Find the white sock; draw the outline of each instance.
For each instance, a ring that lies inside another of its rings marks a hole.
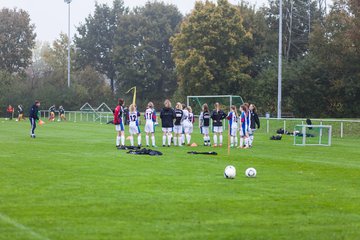
[[[235,141],[235,146],[239,145],[238,144],[238,137],[236,136],[234,137]]]
[[[190,144],[191,140],[191,136],[192,135],[188,134],[186,136],[187,143]]]
[[[138,141],[138,145],[141,145],[141,135],[138,135],[138,140],[137,138]]]
[[[181,137],[181,143],[184,144],[185,142],[185,134],[182,134]]]
[[[151,137],[152,145],[153,146],[157,145],[155,143],[155,136],[153,136]]]
[[[130,137],[130,142],[131,146],[134,146],[134,140],[132,134]]]
[[[203,137],[204,143],[204,145],[207,145],[207,137],[205,136]]]
[[[120,136],[117,136],[116,141],[116,146],[119,146],[120,144]]]
[[[232,135],[230,138],[231,146],[235,145],[234,144],[234,137]]]
[[[238,146],[243,147],[243,140],[244,140],[242,136],[240,139],[240,145]]]
[[[167,136],[168,143],[169,147],[171,144],[172,134],[170,134]]]
[[[219,136],[220,144],[221,146],[223,142],[223,136],[221,135]]]
[[[254,138],[254,136],[252,134],[250,137],[250,143],[248,144],[252,145]]]
[[[121,145],[124,146],[125,144],[125,136],[122,136],[120,137],[121,141]]]
[[[210,142],[210,136],[208,136],[206,137],[208,144],[208,145],[212,144]]]
[[[146,135],[146,144],[148,147],[149,143],[149,137],[150,136]]]
[[[245,144],[247,148],[249,145],[249,138],[245,138]]]
[[[178,145],[181,146],[182,144],[182,136],[178,137]]]
[[[166,143],[166,135],[163,135],[163,140],[162,138],[163,141],[162,142],[164,146]]]
[[[216,133],[213,137],[214,143],[214,145],[217,145],[217,137]]]
[[[174,137],[173,142],[175,147],[177,144],[177,137]],[[179,146],[180,144],[180,139],[179,141]]]

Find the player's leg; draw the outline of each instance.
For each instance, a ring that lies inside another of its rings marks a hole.
[[[218,140],[217,136],[218,138],[217,134],[218,136],[218,127],[213,127],[213,132],[214,136],[213,137],[214,145],[212,146],[217,147],[217,141],[218,143],[217,139]]]
[[[137,136],[138,147],[141,147],[141,132],[139,126],[137,126],[137,128],[138,138]]]
[[[32,138],[35,138],[35,134],[36,122],[34,118],[30,118],[31,128],[31,132],[30,133]]]
[[[120,123],[120,134],[121,146],[125,146],[125,133],[124,124],[122,123]]]
[[[169,148],[171,144],[171,140],[173,136],[172,135],[172,128],[168,128],[167,133],[168,131],[167,138],[168,146]]]

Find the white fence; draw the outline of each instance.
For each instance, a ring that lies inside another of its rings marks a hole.
[[[354,119],[355,120],[341,119],[311,119],[313,125],[331,125],[333,130],[332,131],[333,136],[341,137],[342,138],[345,136],[360,136],[360,120]],[[265,128],[266,132],[271,134],[276,133],[277,129],[281,128],[285,131],[293,132],[295,126],[300,124],[302,125],[306,124],[306,119],[302,118],[284,118],[280,119],[274,118],[261,118],[262,128],[264,132],[264,124],[266,124]]]
[[[360,136],[360,120],[356,119],[352,120],[344,119],[311,119],[313,125],[331,125],[333,130],[332,132],[333,136],[342,138],[346,136]],[[276,134],[276,130],[281,128],[285,131],[293,132],[295,126],[300,124],[302,125],[306,124],[306,118],[284,118],[280,119],[274,118],[260,118],[261,128],[256,131],[271,134]],[[108,122],[113,119],[113,114],[112,112],[70,111],[66,111],[65,113],[68,121],[79,122],[95,122],[103,124]],[[45,118],[49,117],[49,111],[41,111],[41,116]],[[195,129],[198,124],[197,120],[194,125]],[[227,121],[224,122],[225,129],[227,125]]]

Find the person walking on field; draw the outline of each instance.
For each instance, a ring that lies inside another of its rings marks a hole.
[[[31,126],[31,130],[30,134],[31,138],[35,138],[36,121],[39,120],[38,109],[40,105],[40,103],[39,101],[35,101],[34,105],[31,107],[29,117],[30,122]]]

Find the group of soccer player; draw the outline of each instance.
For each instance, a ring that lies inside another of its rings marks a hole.
[[[48,120],[51,122],[54,122],[55,120],[56,107],[57,106],[53,105],[49,108],[49,114],[50,112]],[[58,121],[66,121],[65,112],[64,107],[63,106],[59,106],[58,113],[59,116]]]
[[[231,111],[227,114],[222,110],[219,103],[214,104],[215,109],[210,112],[208,104],[203,104],[199,119],[199,125],[204,141],[205,146],[221,147],[223,143],[223,122],[226,118],[229,122],[229,128],[231,147],[247,148],[251,147],[254,139],[254,131],[260,127],[260,122],[257,114],[255,105],[246,103],[240,106],[240,116],[237,112],[236,106],[231,106]],[[186,142],[189,146],[191,143],[191,135],[193,131],[193,125],[195,121],[194,115],[191,107],[179,102],[172,108],[171,100],[166,99],[160,113],[160,117],[162,124],[162,147],[166,146],[170,147],[173,142],[173,146],[183,146]],[[137,137],[137,146],[142,147],[142,141],[140,127],[140,114],[135,104],[129,105],[129,112],[127,116],[129,123],[129,135],[130,145],[134,147],[134,137]],[[152,147],[156,147],[155,138],[155,127],[157,124],[157,115],[153,103],[149,102],[144,114],[146,139],[146,146],[150,147],[150,136]],[[124,99],[118,99],[118,104],[114,111],[114,124],[117,132],[116,143],[116,147],[125,147],[125,132],[123,120],[124,110]],[[210,120],[212,120],[213,132],[213,144],[211,144],[209,133],[210,125]],[[237,132],[239,132],[240,138],[240,143],[238,147],[238,141]]]
[[[256,112],[256,108],[254,104],[245,103],[241,105],[239,109],[241,113],[238,115],[236,106],[234,105],[231,106],[230,111],[226,116],[225,112],[221,108],[220,103],[215,103],[215,108],[211,113],[207,104],[203,104],[199,119],[199,126],[203,135],[204,143],[205,146],[211,146],[210,138],[209,134],[210,120],[211,118],[213,122],[213,147],[221,147],[223,143],[223,120],[226,118],[229,124],[230,147],[247,148],[252,147],[253,142],[254,138],[254,133],[256,128],[260,128],[260,123],[259,118]],[[237,132],[239,132],[240,138],[240,144],[238,145],[238,136]]]

